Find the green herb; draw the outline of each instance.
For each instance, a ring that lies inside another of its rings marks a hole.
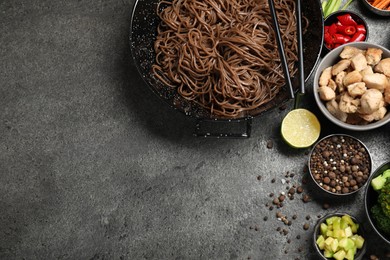
[[[325,18],[329,16],[332,13],[336,11],[340,8],[342,0],[329,0],[326,6],[325,5],[324,16]]]
[[[329,1],[324,0],[326,1],[324,1],[321,3],[323,11],[324,11],[328,2]]]
[[[324,18],[328,17],[331,14],[339,10],[344,10],[355,0],[348,0],[341,8],[341,5],[343,0],[323,0],[321,4],[322,6]]]

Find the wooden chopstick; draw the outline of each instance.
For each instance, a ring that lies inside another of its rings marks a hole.
[[[282,64],[284,74],[286,83],[290,91],[290,96],[293,100],[294,96],[294,92],[288,68],[288,66],[285,53],[284,48],[281,37],[281,35],[278,22],[273,0],[268,0],[271,15],[274,27],[274,29],[276,37],[278,49]]]

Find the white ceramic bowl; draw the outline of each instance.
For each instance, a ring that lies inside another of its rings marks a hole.
[[[340,59],[339,55],[345,46],[352,46],[364,50],[370,47],[374,48],[378,48],[383,50],[382,58],[390,58],[390,50],[384,47],[377,44],[366,42],[353,42],[342,45],[336,48],[331,51],[322,59],[317,68],[314,76],[313,91],[315,100],[318,106],[321,111],[330,121],[339,126],[346,129],[356,131],[365,131],[374,129],[382,126],[390,122],[390,106],[387,106],[388,111],[384,118],[378,121],[373,122],[365,125],[355,125],[343,122],[332,115],[328,110],[325,105],[324,101],[321,100],[318,92],[319,84],[318,85],[320,75],[324,69],[337,63]]]

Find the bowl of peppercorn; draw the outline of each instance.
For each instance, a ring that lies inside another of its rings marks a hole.
[[[314,145],[309,155],[308,167],[311,178],[314,182],[316,187],[326,195],[333,197],[348,196],[356,193],[361,190],[366,183],[370,176],[372,167],[372,159],[368,148],[358,139],[352,136],[344,134],[333,134],[322,138]]]

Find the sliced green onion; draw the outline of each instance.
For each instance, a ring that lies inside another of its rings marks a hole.
[[[328,3],[328,1],[324,1],[320,4],[322,5],[323,12],[325,12],[327,3]]]
[[[339,10],[344,10],[355,0],[349,0],[341,7],[343,0],[323,0],[321,3],[322,8],[324,17],[325,18],[334,12],[338,11]]]
[[[329,13],[331,13],[335,12],[339,10],[342,2],[342,0],[336,0],[336,3],[333,10]]]
[[[336,11],[340,8],[341,2],[343,0],[329,0],[327,7],[327,9],[325,13],[324,14],[325,19],[328,16],[332,13]]]

